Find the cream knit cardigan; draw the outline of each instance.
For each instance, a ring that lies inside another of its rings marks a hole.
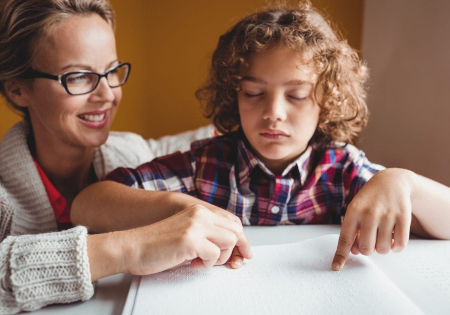
[[[87,253],[87,231],[85,227],[79,226],[66,231],[58,232],[56,220],[45,190],[32,159],[27,143],[28,125],[22,121],[11,128],[0,143],[0,272],[1,279],[0,292],[0,314],[10,314],[22,311],[33,311],[52,303],[67,303],[91,298],[94,292]],[[213,133],[213,126],[207,126],[194,131],[147,141],[134,133],[111,132],[107,142],[95,151],[93,163],[98,179],[119,166],[135,167],[158,156],[189,149],[190,141],[210,137]]]

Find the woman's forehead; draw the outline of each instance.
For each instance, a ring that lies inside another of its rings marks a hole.
[[[90,65],[90,67],[103,67],[103,64],[108,64],[113,60],[117,59],[116,46],[113,29],[106,21],[96,14],[84,16],[73,16],[55,25],[43,39],[38,45],[35,58],[33,63],[33,67],[37,67],[47,71],[59,71],[71,65]]]

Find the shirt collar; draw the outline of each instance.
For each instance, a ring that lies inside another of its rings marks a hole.
[[[258,157],[256,157],[250,148],[250,144],[241,130],[237,132],[238,169],[239,181],[241,185],[244,181],[245,182],[257,165],[258,167],[268,175],[272,177],[276,177],[264,164]],[[308,169],[309,163],[313,150],[310,144],[305,151],[295,160],[286,167],[282,174],[282,178],[286,176],[291,172],[298,172],[301,183],[303,186],[308,176]]]

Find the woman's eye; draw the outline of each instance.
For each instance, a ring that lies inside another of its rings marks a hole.
[[[83,83],[87,80],[87,76],[84,74],[81,74],[77,75],[73,75],[67,78],[67,83],[71,84],[82,83]]]

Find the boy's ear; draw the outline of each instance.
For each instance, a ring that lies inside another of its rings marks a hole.
[[[29,88],[25,82],[14,80],[11,80],[3,82],[6,93],[8,97],[12,102],[18,106],[23,107],[29,107]]]

